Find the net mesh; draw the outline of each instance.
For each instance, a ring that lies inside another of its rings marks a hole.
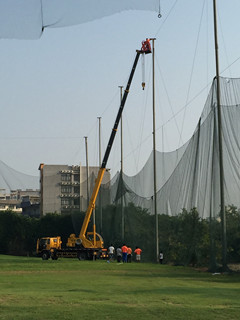
[[[0,189],[1,189],[5,192],[9,193],[11,190],[15,190],[22,189],[22,190],[31,189],[35,190],[39,189],[39,177],[35,176],[28,175],[17,171],[13,169],[6,164],[2,161],[0,159]]]
[[[139,10],[158,11],[159,0],[153,0],[86,0],[34,0],[0,0],[0,38],[34,39],[36,39],[40,37],[45,28],[62,27],[84,23],[108,16],[127,10]]]
[[[157,152],[156,156],[157,162],[156,178],[157,182],[157,211],[159,214],[178,215],[183,209],[190,210],[196,207],[201,218],[215,217],[219,216],[220,206],[219,156],[218,137],[218,130],[216,86],[216,80],[214,79],[202,113],[194,133],[190,140],[180,148],[175,151],[166,153],[161,152]],[[221,102],[223,146],[224,181],[225,197],[225,205],[233,205],[240,207],[240,200],[239,196],[240,188],[240,175],[239,171],[240,163],[240,150],[239,146],[240,128],[239,120],[240,114],[240,79],[220,78]],[[151,154],[148,160],[140,172],[136,175],[131,177],[123,174],[118,173],[112,180],[110,184],[111,204],[121,203],[121,197],[125,198],[122,202],[126,205],[132,203],[153,213],[153,154]]]

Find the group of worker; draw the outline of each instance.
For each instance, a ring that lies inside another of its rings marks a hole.
[[[125,244],[124,243],[122,247],[117,247],[116,252],[115,251],[114,245],[113,247],[112,243],[108,249],[109,260],[107,261],[113,261],[115,257],[115,255],[116,253],[116,258],[118,263],[122,262],[125,263],[131,263],[132,261],[132,252],[133,254],[132,248],[128,246]],[[138,247],[135,248],[134,252],[136,256],[136,262],[140,262],[141,260],[141,256],[142,250]]]

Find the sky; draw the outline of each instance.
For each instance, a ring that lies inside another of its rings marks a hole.
[[[120,103],[120,86],[126,86],[136,53],[136,49],[140,49],[142,39],[155,37],[155,82],[156,144],[157,150],[167,152],[175,150],[190,139],[196,127],[215,73],[215,60],[213,28],[212,0],[161,0],[161,19],[157,12],[137,11],[127,11],[90,22],[65,28],[46,28],[40,39],[30,40],[0,39],[0,97],[1,118],[0,135],[0,159],[15,170],[31,175],[39,176],[38,168],[40,163],[51,164],[86,165],[85,141],[84,136],[88,136],[88,151],[89,165],[94,166],[99,164],[99,151],[98,140],[99,124],[98,117],[101,117],[101,152],[103,157]],[[123,117],[123,162],[124,172],[128,175],[135,175],[147,161],[152,149],[152,55],[146,55],[145,60],[145,76],[146,88],[142,91],[142,60],[139,61],[125,107]],[[240,0],[218,0],[219,61],[221,75],[227,77],[240,77],[240,43],[238,31],[240,26],[239,14],[240,10]],[[120,130],[119,130],[107,165],[113,176],[120,168]]]

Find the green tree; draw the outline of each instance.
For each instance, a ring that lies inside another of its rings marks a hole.
[[[227,236],[227,246],[228,262],[239,262],[240,252],[240,211],[236,206],[232,205],[226,208],[226,216]]]
[[[171,258],[173,258],[176,264],[187,265],[191,265],[204,264],[209,258],[209,236],[208,223],[200,218],[196,208],[193,208],[188,212],[185,208],[174,221],[172,233],[170,247]]]

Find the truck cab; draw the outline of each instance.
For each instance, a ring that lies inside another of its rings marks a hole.
[[[42,257],[43,260],[46,260],[51,257],[53,252],[59,249],[61,249],[61,243],[62,245],[61,237],[57,236],[59,237],[47,237],[41,238],[37,240],[37,246],[36,251],[37,255]]]

